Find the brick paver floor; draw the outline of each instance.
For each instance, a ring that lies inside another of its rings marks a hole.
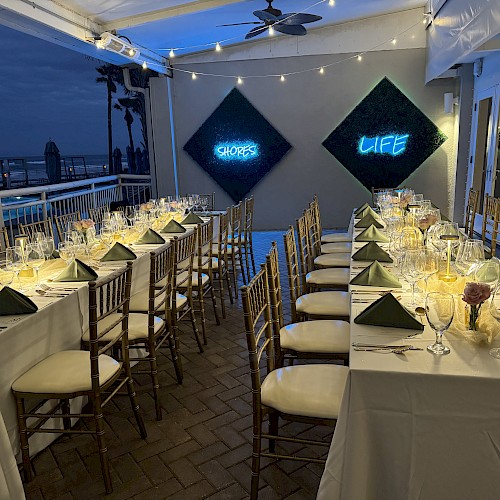
[[[175,499],[192,500],[201,498],[238,500],[250,496],[252,413],[249,368],[240,296],[232,307],[227,300],[227,319],[218,327],[208,306],[208,344],[203,354],[198,353],[188,327],[182,336],[182,353],[185,372],[183,386],[177,385],[168,352],[159,356],[160,379],[164,412],[163,421],[156,421],[153,401],[148,392],[140,392],[139,399],[148,432],[147,440],[142,440],[136,431],[127,398],[119,399],[116,407],[106,410],[106,436],[111,464],[114,493],[106,498],[119,499]],[[89,499],[105,497],[96,444],[88,434],[61,437],[34,459],[35,478],[26,488],[27,499]],[[260,499],[315,499],[323,466],[301,462],[265,460],[261,475]],[[281,232],[264,232],[254,234],[256,263],[262,263],[273,239],[279,243],[283,290],[287,296],[287,278]],[[329,442],[332,434],[328,428],[314,428],[303,424],[289,423],[283,426],[283,434],[319,438]],[[138,374],[137,386],[146,385],[149,380]],[[298,445],[283,444],[283,449],[296,450]],[[311,449],[305,449],[303,453],[317,453]]]

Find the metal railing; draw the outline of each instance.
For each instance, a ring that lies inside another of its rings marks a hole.
[[[4,190],[0,190],[0,227],[6,227],[12,242],[15,235],[19,234],[19,224],[26,224],[73,212],[79,211],[83,218],[88,217],[89,209],[107,205],[112,202],[127,200],[127,204],[134,205],[142,203],[150,199],[151,195],[151,179],[149,175],[134,175],[122,174],[109,176],[35,187]]]

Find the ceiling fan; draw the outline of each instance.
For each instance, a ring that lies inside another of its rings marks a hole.
[[[254,11],[253,14],[261,21],[246,22],[230,24],[223,24],[218,26],[231,26],[251,24],[261,25],[253,28],[246,34],[245,39],[249,39],[265,32],[272,26],[274,30],[285,34],[301,36],[306,35],[307,31],[303,24],[319,21],[323,18],[317,15],[302,13],[283,13],[279,10],[272,7],[273,0],[266,0],[268,4],[267,9]]]

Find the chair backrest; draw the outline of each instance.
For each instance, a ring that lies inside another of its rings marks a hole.
[[[243,226],[244,232],[244,238],[245,242],[249,242],[252,240],[253,226],[254,201],[253,196],[245,199],[244,206],[244,222]]]
[[[59,241],[64,241],[64,232],[71,230],[73,223],[77,221],[81,220],[81,215],[79,211],[74,212],[56,216],[54,219],[58,236]]]
[[[313,268],[313,260],[310,251],[310,238],[308,222],[309,217],[305,217],[308,212],[310,214],[312,210],[308,209],[303,216],[296,220],[297,236],[298,253],[303,289],[306,289],[306,276]]]
[[[465,231],[468,236],[472,239],[474,232],[474,224],[476,215],[478,210],[479,200],[479,191],[475,190],[471,188],[469,191],[468,201],[466,209],[465,218]]]
[[[11,246],[9,238],[8,231],[6,227],[1,227],[0,230],[0,251],[5,251],[6,248]]]
[[[53,228],[53,223],[51,218],[27,224],[19,224],[20,230],[21,233],[27,235],[30,240],[34,240],[35,234],[39,232],[44,234],[47,237],[54,239]]]
[[[184,234],[178,237],[174,237],[173,241],[174,251],[172,281],[173,282],[172,289],[173,311],[177,311],[176,304],[176,293],[182,288],[186,296],[191,296],[192,288],[192,283],[193,261],[196,247],[197,233],[193,231]]]
[[[201,285],[203,277],[202,276],[202,270],[212,278],[212,249],[214,226],[213,218],[211,218],[204,223],[197,226],[197,249],[196,253],[199,285]]]
[[[171,305],[173,284],[174,258],[174,244],[168,243],[150,252],[150,276],[149,281],[148,324],[149,334],[154,335],[155,322],[154,320],[155,316],[165,316],[168,325],[171,317]]]
[[[245,328],[249,357],[253,399],[254,411],[260,409],[261,401],[260,397],[261,379],[260,362],[264,353],[266,354],[267,370],[267,374],[275,369],[275,357],[273,339],[273,333],[271,317],[267,274],[266,267],[263,265],[261,269],[254,277],[248,285],[241,288]]]
[[[285,253],[287,265],[291,310],[292,322],[297,322],[296,305],[296,300],[302,293],[301,281],[295,238],[293,226],[290,226],[288,231],[284,235],[284,239]]]
[[[100,389],[99,378],[99,366],[98,359],[100,355],[110,351],[112,347],[118,343],[122,357],[125,363],[129,363],[128,332],[129,303],[132,275],[132,262],[127,262],[127,266],[122,268],[107,276],[97,281],[89,282],[89,338],[92,387],[94,393],[98,394]],[[101,340],[108,332],[121,324],[120,332],[112,336],[112,340],[105,342]],[[103,327],[100,327],[100,322],[106,320]],[[112,315],[113,320],[106,319]]]
[[[318,196],[314,194],[312,202],[309,204],[309,208],[314,211],[313,215],[315,216],[315,223],[317,224],[318,228],[318,232],[321,237],[322,229],[322,228],[320,212]]]
[[[229,233],[229,216],[230,208],[228,208],[224,214],[219,214],[219,231],[217,245],[216,247],[218,252],[216,257],[220,259],[225,259],[227,255],[227,249]]]
[[[269,293],[271,309],[271,316],[273,328],[275,354],[278,359],[281,348],[280,345],[280,329],[284,326],[282,293],[281,289],[279,265],[278,251],[276,242],[272,242],[271,250],[266,256],[266,265],[268,280]]]
[[[309,249],[312,259],[322,254],[321,253],[321,226],[319,218],[319,205],[313,202],[304,213],[306,220],[309,238]]]
[[[498,199],[492,196],[487,195],[485,196],[483,218],[482,239],[483,243],[486,247],[486,241],[488,238],[491,242],[491,250],[492,256],[494,256],[496,249],[498,234],[498,228],[500,220],[500,204]]]
[[[95,225],[101,225],[104,218],[105,213],[109,212],[110,210],[109,205],[104,205],[98,207],[89,209],[89,218],[94,221]]]
[[[237,246],[240,245],[242,234],[242,202],[230,207],[230,220],[231,240],[232,244]]]

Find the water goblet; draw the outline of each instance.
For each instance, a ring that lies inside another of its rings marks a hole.
[[[436,340],[434,344],[427,346],[427,351],[440,355],[448,354],[450,351],[449,347],[442,345],[442,335],[450,326],[454,316],[454,300],[453,295],[447,293],[435,292],[431,292],[426,296],[425,310],[426,316],[429,324],[436,334]]]
[[[65,241],[67,242],[60,242],[58,246],[58,251],[61,259],[68,265],[74,260],[75,256],[75,244],[72,242]]]
[[[39,271],[45,261],[45,256],[42,248],[40,244],[35,243],[33,244],[28,244],[26,250],[27,259],[27,263],[35,270],[36,282],[37,287],[40,283],[39,278]]]
[[[12,261],[6,258],[1,260],[0,261],[0,285],[5,286],[10,285],[13,281],[15,273],[12,267]]]
[[[412,293],[411,298],[411,302],[407,305],[412,308],[418,307],[419,303],[416,303],[415,296],[415,291],[416,283],[421,279],[425,277],[424,273],[419,265],[419,260],[421,257],[421,250],[407,250],[403,257],[402,270],[401,270],[403,278],[411,285],[411,289]]]
[[[428,279],[434,274],[438,272],[439,268],[439,262],[438,257],[436,253],[428,249],[423,248],[419,253],[419,255],[416,261],[416,266],[421,273],[422,273],[424,277],[425,289],[424,293],[427,294],[428,284]]]
[[[20,291],[23,291],[23,286],[20,279],[20,273],[25,267],[25,262],[24,249],[18,246],[6,248],[6,261],[10,262],[10,267],[14,273],[17,280],[17,286]]]
[[[484,258],[484,253],[483,242],[480,240],[475,240],[469,239],[459,244],[457,254],[455,260],[455,267],[465,275],[470,274]]]

